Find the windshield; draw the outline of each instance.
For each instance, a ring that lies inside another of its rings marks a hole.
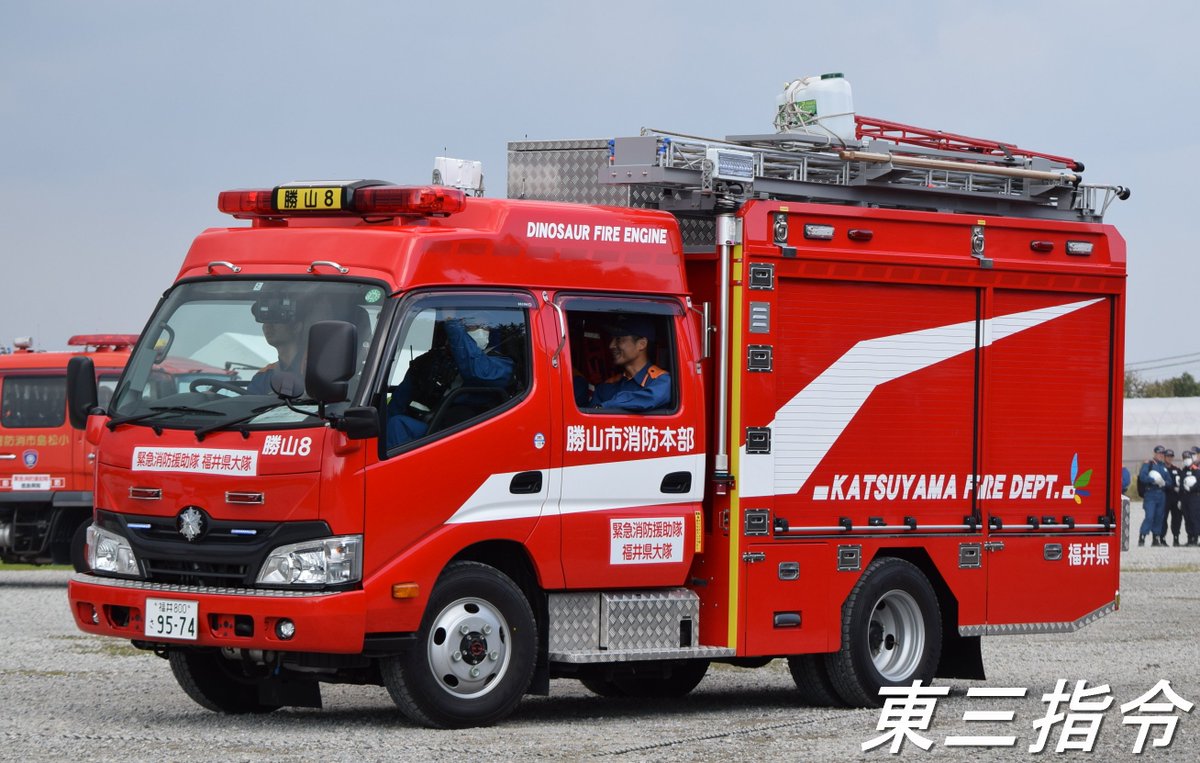
[[[369,283],[279,279],[189,282],[180,285],[168,294],[136,347],[108,411],[114,422],[127,418],[132,423],[179,428],[209,427],[234,418],[238,426],[279,426],[317,423],[315,403],[308,401],[303,386],[308,330],[315,322],[331,320],[347,321],[356,327],[358,338],[358,366],[349,391],[353,397],[386,294],[384,287]]]

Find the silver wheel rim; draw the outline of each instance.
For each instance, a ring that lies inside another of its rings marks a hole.
[[[872,609],[867,635],[868,647],[875,668],[885,680],[896,683],[905,682],[916,672],[925,650],[926,633],[921,610],[915,599],[907,591],[893,590],[885,593],[879,598]]]
[[[491,603],[481,599],[469,597],[457,600],[445,607],[436,617],[430,630],[426,647],[429,666],[437,683],[446,692],[458,698],[469,699],[484,696],[496,687],[507,670],[511,659],[510,631],[506,619]]]

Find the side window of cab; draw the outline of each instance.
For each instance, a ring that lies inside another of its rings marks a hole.
[[[524,396],[530,385],[530,345],[529,316],[532,300],[521,295],[482,295],[442,293],[413,298],[398,313],[398,336],[390,351],[386,385],[385,449],[390,453],[482,421]]]
[[[573,398],[580,411],[591,414],[620,413],[654,414],[672,412],[677,408],[676,341],[671,304],[627,300],[607,302],[590,300],[569,300],[565,303],[570,347]]]

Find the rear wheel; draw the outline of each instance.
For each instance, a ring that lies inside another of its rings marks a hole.
[[[866,569],[843,606],[842,621],[841,650],[825,657],[827,673],[839,696],[852,706],[881,706],[879,691],[884,686],[910,685],[914,680],[932,681],[941,652],[941,621],[937,597],[928,580],[915,565],[900,559],[884,558],[875,561]]]
[[[804,704],[815,707],[840,707],[845,705],[837,691],[829,675],[824,655],[810,655],[792,656],[788,658],[789,669]]]
[[[613,683],[625,696],[639,698],[670,698],[683,697],[695,689],[705,676],[709,665],[709,660],[687,660],[646,672],[619,673],[613,676]]]
[[[385,659],[381,664],[382,678],[392,698],[409,718],[423,725],[440,728],[460,728],[488,725],[503,719],[515,709],[530,683],[536,663],[537,633],[532,609],[518,585],[497,569],[476,562],[457,562],[449,566],[436,584],[418,634],[417,644],[404,655]]]
[[[175,678],[186,694],[198,704],[211,711],[231,714],[268,713],[278,709],[280,705],[260,702],[258,684],[268,677],[248,675],[240,662],[226,659],[214,651],[172,649],[169,654],[169,662]]]

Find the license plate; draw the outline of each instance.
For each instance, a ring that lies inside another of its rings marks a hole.
[[[144,632],[147,637],[197,640],[198,602],[194,601],[150,598],[146,600],[144,626]]]
[[[276,209],[283,212],[290,211],[335,211],[343,209],[343,188],[332,186],[294,186],[277,188],[275,194],[275,205]]]
[[[15,491],[46,491],[51,489],[52,482],[50,475],[26,475],[22,476],[13,476],[12,489]]]

